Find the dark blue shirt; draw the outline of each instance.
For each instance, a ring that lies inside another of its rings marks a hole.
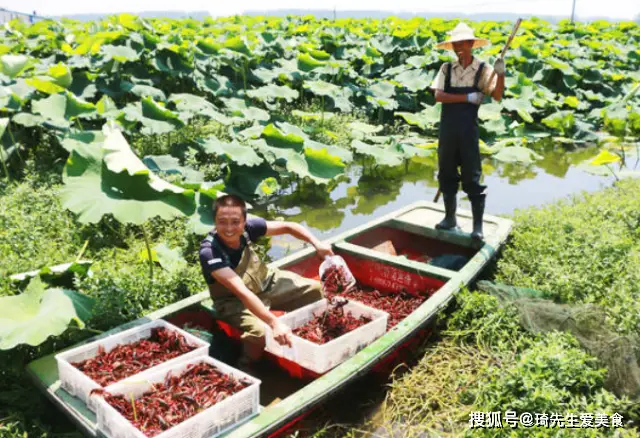
[[[267,224],[265,219],[258,217],[254,217],[247,219],[243,236],[241,238],[241,243],[239,249],[233,249],[226,246],[219,237],[214,227],[201,242],[199,254],[200,263],[203,275],[207,284],[215,284],[215,279],[211,276],[212,272],[225,267],[229,267],[234,270],[239,263],[245,248],[250,242],[254,242],[259,238],[265,235],[267,230]]]

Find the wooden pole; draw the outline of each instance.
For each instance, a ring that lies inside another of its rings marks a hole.
[[[500,55],[500,59],[504,59],[505,54],[511,43],[523,19],[519,18],[516,22],[513,29],[511,34],[504,47]],[[488,82],[490,84],[492,81],[495,75],[495,70],[493,70]]]

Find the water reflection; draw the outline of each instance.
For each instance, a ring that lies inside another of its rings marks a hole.
[[[344,177],[329,192],[318,187],[304,187],[278,198],[269,208],[274,215],[306,225],[321,239],[328,238],[375,218],[379,217],[420,199],[432,200],[437,190],[436,172],[437,158],[435,154],[429,157],[420,157],[393,168],[383,168],[368,160],[351,165]],[[488,186],[487,213],[496,215],[513,213],[517,209],[542,205],[582,191],[595,191],[611,184],[614,178],[610,175],[598,175],[586,171],[583,167],[599,153],[600,147],[578,147],[547,142],[536,145],[535,150],[542,158],[529,165],[502,162],[487,156],[483,159],[484,182]],[[274,239],[270,255],[275,259],[282,257],[291,251],[299,249],[300,245],[285,239]],[[470,208],[463,192],[461,199],[461,208]],[[255,212],[259,214],[265,209],[258,207]]]
[[[536,163],[539,168],[544,170],[547,174],[561,178],[566,176],[570,167],[577,165],[592,159],[599,153],[600,147],[578,147],[567,145],[559,145],[551,143],[547,143],[542,150],[536,151],[544,157]]]

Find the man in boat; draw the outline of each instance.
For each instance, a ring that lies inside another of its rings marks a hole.
[[[457,54],[457,61],[447,62],[442,65],[431,86],[435,91],[435,100],[442,103],[439,135],[438,154],[439,171],[438,176],[439,188],[443,196],[445,208],[445,218],[436,225],[436,229],[451,230],[459,230],[456,220],[457,194],[460,181],[471,202],[473,221],[472,239],[483,240],[483,217],[485,206],[486,186],[481,184],[482,171],[479,147],[478,120],[477,116],[480,105],[487,95],[499,102],[503,97],[505,68],[503,59],[499,58],[492,67],[474,57],[471,50],[490,44],[488,40],[474,37],[473,29],[464,23],[460,23],[449,33],[450,38],[435,47],[452,50]],[[493,71],[497,74],[490,80]],[[457,167],[461,168],[460,174]]]
[[[236,195],[226,195],[217,199],[213,208],[215,226],[201,243],[199,254],[201,268],[209,289],[217,315],[220,319],[241,330],[244,350],[243,363],[248,364],[260,358],[264,349],[264,322],[270,327],[277,343],[291,346],[291,329],[279,321],[269,310],[270,306],[278,310],[291,311],[323,298],[321,283],[316,280],[308,279],[289,271],[270,268],[260,260],[252,245],[259,237],[289,234],[313,245],[319,257],[334,255],[330,245],[321,242],[302,226],[293,222],[269,221],[259,217],[247,218],[246,203]]]

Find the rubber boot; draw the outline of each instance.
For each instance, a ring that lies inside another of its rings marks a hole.
[[[443,198],[445,207],[445,218],[435,226],[436,229],[445,230],[459,231],[461,229],[457,226],[456,215],[456,211],[457,205],[456,194],[443,194]]]
[[[483,217],[485,206],[485,202],[486,194],[478,195],[468,196],[471,202],[473,221],[473,230],[471,234],[471,237],[476,240],[483,241],[484,238],[483,233]]]

